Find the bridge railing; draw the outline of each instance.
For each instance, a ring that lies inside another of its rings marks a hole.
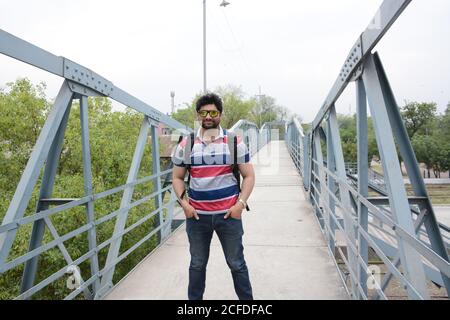
[[[241,119],[236,124],[232,126],[229,130],[238,135],[242,138],[248,149],[251,157],[261,148],[264,143],[263,134],[265,133],[261,133],[256,124],[252,122],[247,120]]]
[[[299,171],[302,176],[305,177],[305,163],[304,159],[308,159],[309,157],[307,153],[309,149],[308,147],[307,136],[305,136],[303,129],[300,122],[296,117],[292,121],[287,124],[286,142],[294,163],[296,167]]]
[[[403,0],[385,0],[375,17],[353,46],[336,81],[312,124],[311,131],[304,135],[310,139],[305,139],[297,123],[290,123],[288,131],[288,144],[290,153],[304,179],[312,205],[344,283],[351,297],[355,299],[384,299],[388,297],[387,290],[394,279],[399,288],[411,299],[430,299],[430,281],[450,291],[450,267],[448,253],[448,228],[441,228],[437,220],[396,102],[378,53],[372,53],[373,49],[411,1]],[[335,105],[341,94],[350,82],[356,82],[357,118],[357,187],[349,181],[344,159]],[[384,173],[384,188],[378,191],[378,196],[369,195],[370,180],[368,164],[368,131],[367,102],[370,108],[373,124]],[[396,145],[405,164],[413,192],[411,197],[407,193],[399,163]],[[309,152],[299,152],[301,143]],[[376,265],[368,263],[375,258],[379,260]],[[302,159],[298,160],[299,154],[303,156],[303,170]]]
[[[66,58],[56,56],[0,29],[0,53],[62,77],[64,81],[32,151],[0,227],[0,276],[23,271],[18,299],[28,299],[51,284],[68,281],[67,290],[61,290],[67,299],[72,299],[83,293],[86,299],[102,298],[113,286],[113,279],[117,265],[153,237],[157,235],[157,243],[161,243],[171,233],[171,224],[175,211],[176,198],[171,192],[171,185],[163,186],[161,179],[173,169],[161,170],[159,132],[161,126],[186,134],[192,130],[117,87],[111,82],[87,68]],[[100,97],[110,98],[141,113],[143,117],[126,184],[98,193],[94,193],[89,132],[88,97]],[[57,199],[52,196],[68,120],[74,99],[79,101],[81,132],[84,197]],[[84,208],[86,224],[73,225],[73,230],[65,234],[59,234],[54,219],[79,207]],[[64,257],[64,266],[55,272],[42,276],[39,272],[38,258],[45,254],[54,254],[55,249]],[[152,173],[144,178],[138,178],[139,171],[145,148],[149,141],[151,136]],[[120,200],[120,209],[101,215],[95,209],[95,204],[117,195]],[[123,248],[122,239],[140,227],[147,228],[145,235],[128,248]],[[65,244],[71,241],[82,241],[80,237],[87,239],[86,252],[76,253],[76,259]],[[32,231],[22,233],[29,237],[29,247],[25,254],[15,243],[19,230],[30,230],[32,225]],[[25,214],[36,186],[40,188],[35,214]],[[101,238],[97,231],[108,223],[114,223],[114,230],[109,238],[98,243]],[[146,212],[136,221],[130,221],[129,212],[141,205],[146,206]],[[136,188],[149,183],[147,193],[137,197],[135,192]],[[53,240],[43,242],[45,232],[49,232]],[[171,196],[164,198],[166,191]],[[41,170],[44,174],[40,180]]]

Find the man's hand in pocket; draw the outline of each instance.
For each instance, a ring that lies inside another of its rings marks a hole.
[[[183,201],[183,205],[182,207],[184,211],[184,213],[186,217],[186,219],[189,219],[194,217],[197,220],[199,220],[199,217],[197,212],[194,207],[191,206],[187,201]]]
[[[236,203],[235,205],[230,208],[227,212],[224,217],[224,219],[228,219],[231,215],[232,218],[240,220],[242,215],[243,207],[240,203]]]

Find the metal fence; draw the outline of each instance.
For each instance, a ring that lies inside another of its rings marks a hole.
[[[85,299],[100,298],[113,286],[114,271],[117,265],[153,236],[157,235],[160,243],[171,233],[171,224],[175,211],[175,197],[171,192],[168,201],[164,201],[163,196],[166,191],[171,191],[171,185],[162,187],[161,179],[170,174],[171,169],[161,170],[159,149],[158,127],[162,124],[180,134],[186,134],[192,130],[117,87],[111,82],[85,67],[63,57],[59,57],[20,39],[0,29],[0,53],[6,55],[62,77],[64,81],[52,108],[42,129],[0,227],[0,274],[13,269],[24,268],[19,299],[27,299],[57,280],[69,276],[71,281],[79,282],[72,292],[64,298],[73,299],[83,292]],[[98,193],[93,193],[89,132],[88,97],[108,97],[143,114],[143,119],[129,171],[126,184]],[[52,197],[55,179],[69,116],[74,100],[79,100],[82,149],[83,173],[85,195],[80,198],[56,199]],[[38,257],[54,248],[59,249],[67,265],[35,284],[38,271]],[[87,223],[75,226],[75,230],[63,235],[58,234],[52,219],[63,213],[80,206],[85,208]],[[145,236],[124,252],[120,251],[123,237],[151,219],[155,220],[154,228]],[[10,257],[15,239],[19,229],[32,224],[28,253]],[[122,194],[119,209],[96,219],[93,206],[96,202],[111,196]],[[88,250],[76,259],[72,258],[64,243],[81,235],[85,235],[88,240]],[[138,174],[147,141],[151,136],[151,147],[153,170],[151,175],[138,179]],[[149,202],[153,204],[154,210],[127,227],[128,212],[141,204]],[[110,238],[98,244],[97,229],[104,224],[115,220],[114,232]],[[24,215],[31,199],[33,190],[37,184],[41,188],[35,214]],[[133,198],[135,188],[149,182],[153,183],[149,194],[137,199]],[[88,261],[91,273],[84,280],[79,271],[79,265]],[[108,250],[104,267],[99,264],[99,254],[100,250]],[[51,233],[52,241],[43,244],[43,237],[46,229]],[[42,168],[44,172],[41,181],[40,176]]]
[[[389,0],[383,2],[373,21],[377,21],[377,27],[372,24],[362,33],[351,50],[339,75],[324,104],[313,122],[311,131],[304,135],[298,122],[290,123],[288,131],[288,144],[290,153],[303,178],[316,215],[349,294],[353,299],[387,299],[386,289],[394,280],[410,299],[430,299],[429,280],[447,289],[447,296],[450,289],[450,267],[448,255],[448,227],[438,223],[396,102],[378,54],[371,51],[411,1]],[[357,139],[358,159],[356,167],[349,175],[350,168],[345,165],[335,107],[335,103],[348,84],[356,81],[357,111]],[[382,178],[378,175],[369,175],[367,142],[368,134],[367,102],[368,100],[384,174]],[[407,195],[398,159],[396,142],[406,167],[414,195]],[[379,259],[377,266],[369,264],[369,254]],[[376,192],[378,196],[369,196],[369,189]]]
[[[0,29],[0,53],[4,54],[64,78],[62,86],[21,177],[0,228],[0,274],[23,266],[20,300],[29,298],[50,284],[70,274],[81,281],[65,299],[74,299],[82,293],[86,299],[101,298],[111,290],[117,265],[153,236],[158,235],[159,244],[170,235],[172,220],[176,213],[175,198],[171,192],[171,185],[161,182],[170,175],[172,169],[161,170],[158,130],[160,123],[184,135],[192,131],[188,128],[117,87],[111,82],[92,71],[64,57],[58,57]],[[312,125],[311,131],[305,134],[298,120],[266,123],[259,130],[254,123],[242,120],[230,129],[243,137],[252,156],[270,141],[279,139],[271,128],[278,127],[282,129],[291,156],[302,177],[321,227],[350,296],[356,299],[387,299],[386,290],[394,278],[412,299],[426,299],[430,297],[427,285],[429,280],[450,290],[449,228],[437,222],[428,194],[390,86],[378,54],[371,51],[411,1],[385,0],[371,25],[362,33],[353,47],[335,83]],[[126,184],[98,193],[93,192],[88,120],[88,96],[108,97],[134,109],[144,115]],[[73,100],[79,99],[84,187],[85,193],[81,198],[55,199],[52,195],[62,145]],[[350,81],[355,81],[357,89],[357,119],[358,161],[355,169],[345,166],[336,114],[335,103]],[[380,187],[380,177],[370,176],[367,160],[367,99],[369,103],[383,168],[383,188],[373,188],[374,182]],[[88,222],[63,235],[59,234],[52,221],[58,214],[82,206]],[[63,268],[35,283],[39,256],[53,249],[58,249],[66,262]],[[124,252],[120,250],[123,237],[151,219],[155,220],[154,228]],[[14,241],[20,228],[33,225],[27,254],[10,257]],[[122,193],[120,208],[99,218],[95,217],[94,202]],[[74,260],[68,252],[64,242],[84,234],[88,240],[88,250]],[[145,146],[151,135],[152,174],[143,178],[137,178]],[[126,225],[129,211],[148,201],[153,201],[154,209],[130,225]],[[35,214],[24,216],[42,169],[44,171]],[[403,182],[395,141],[399,147],[400,154],[406,166],[414,195],[408,196]],[[112,237],[98,244],[97,228],[116,219]],[[135,188],[152,181],[151,193],[137,199],[133,197]],[[368,261],[371,250],[379,259],[386,272],[383,277]],[[90,273],[85,279],[80,278],[77,267],[84,262],[89,263]],[[44,230],[48,230],[54,239],[50,242],[42,243]],[[103,266],[99,261],[99,251],[109,249]],[[379,193],[376,197],[369,196],[369,188]],[[163,199],[168,192],[170,199]]]
[[[6,55],[62,77],[64,81],[43,127],[0,227],[0,275],[12,270],[23,270],[20,293],[16,299],[28,299],[54,282],[67,279],[72,285],[66,299],[75,299],[82,293],[86,299],[101,299],[112,289],[117,265],[153,237],[157,236],[159,246],[171,234],[174,217],[180,212],[170,181],[172,166],[161,170],[159,126],[163,125],[173,133],[172,141],[177,141],[180,134],[188,134],[192,130],[117,87],[111,82],[85,67],[63,57],[58,57],[0,29],[0,53]],[[110,98],[141,113],[143,118],[126,184],[98,193],[93,192],[91,153],[89,133],[88,97],[100,97]],[[74,99],[79,101],[84,185],[85,195],[80,198],[52,198],[53,190],[68,120]],[[241,119],[231,130],[242,136],[252,156],[269,141],[270,130],[265,129],[259,130],[255,124]],[[59,234],[52,219],[77,207],[84,207],[87,223],[74,226],[73,230],[65,234]],[[38,258],[54,249],[58,249],[66,263],[63,267],[39,281]],[[32,224],[28,252],[17,256],[13,244],[20,229]],[[121,196],[120,208],[99,217],[93,208],[95,204],[112,196]],[[121,245],[123,238],[150,221],[155,221],[146,234],[125,251]],[[88,238],[88,250],[73,260],[65,243],[72,240],[78,241],[80,235]],[[137,178],[149,136],[151,140],[152,174],[142,178]],[[149,202],[155,208],[131,224],[128,213],[135,208]],[[97,231],[102,225],[114,222],[114,230],[109,238],[100,243]],[[36,212],[29,215],[24,215],[37,185],[40,189]],[[146,185],[147,194],[135,199],[135,188]],[[88,262],[90,271],[88,275],[81,275],[79,265]],[[43,244],[44,233],[47,229],[54,239]],[[108,252],[104,263],[99,262],[99,252]],[[40,181],[42,168],[44,172]]]

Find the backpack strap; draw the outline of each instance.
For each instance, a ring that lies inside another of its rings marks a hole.
[[[189,136],[181,136],[179,138],[178,144],[182,141],[184,137],[188,138],[187,139],[187,142],[184,148],[184,154],[183,152],[184,160],[184,164],[185,164],[188,171],[188,176],[187,187],[189,187],[190,181],[191,158],[192,149],[194,144],[195,134],[196,133],[192,132],[191,132]],[[185,195],[187,189],[185,188],[183,192],[180,197],[182,199]],[[189,152],[186,151],[189,150]]]
[[[225,134],[227,134],[227,141],[231,156],[233,160],[231,161],[233,161],[231,165],[233,174],[236,179],[238,185],[238,189],[239,193],[241,192],[241,188],[240,177],[241,177],[238,165],[237,158],[238,154],[237,149],[237,135],[231,132],[226,132],[225,130]],[[246,209],[248,211],[250,210],[247,204]]]
[[[191,157],[193,146],[194,146],[195,134],[193,131],[191,134],[190,132],[190,138],[188,142],[189,148],[189,153],[185,152],[185,158],[186,156],[188,160],[184,163],[187,163],[188,176],[187,185],[188,189],[190,185],[190,181],[191,175],[190,176],[191,164]]]

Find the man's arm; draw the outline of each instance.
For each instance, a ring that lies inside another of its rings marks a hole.
[[[246,203],[254,187],[255,181],[255,175],[253,167],[254,166],[250,163],[245,163],[243,164],[238,164],[238,167],[241,174],[243,178],[241,189],[241,193],[240,198]]]
[[[172,185],[176,196],[178,200],[184,211],[186,217],[190,219],[193,215],[198,221],[199,218],[195,210],[184,197],[182,199],[181,196],[185,190],[184,178],[188,168],[174,165],[173,169],[172,178]]]
[[[185,200],[181,198],[181,196],[185,190],[185,186],[184,179],[187,169],[186,167],[181,167],[174,165],[173,169],[172,178],[172,183],[175,194],[181,206],[182,205],[183,207],[183,201],[186,201]]]
[[[241,189],[240,198],[246,203],[253,189],[255,182],[255,175],[252,163],[245,163],[243,164],[238,164],[239,171],[243,178]],[[244,207],[242,203],[238,201],[234,206],[230,208],[226,214],[225,213],[224,219],[228,219],[229,216],[240,219]]]

